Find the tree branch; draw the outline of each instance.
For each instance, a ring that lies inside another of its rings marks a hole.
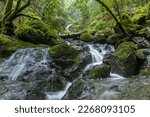
[[[116,22],[120,29],[123,33],[125,36],[130,37],[129,33],[125,30],[121,23],[122,22],[119,22],[117,18],[113,13],[109,7],[102,1],[100,0],[95,0],[102,5],[104,7],[105,7],[108,12],[109,12]]]

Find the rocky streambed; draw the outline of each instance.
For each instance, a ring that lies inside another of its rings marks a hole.
[[[57,45],[50,48],[44,48],[34,49],[36,48],[19,49],[14,53],[10,57],[4,61],[0,63],[0,99],[17,99],[24,100],[29,99],[33,100],[40,99],[83,99],[81,100],[90,99],[96,100],[101,99],[149,99],[150,97],[149,89],[150,85],[149,74],[148,70],[149,68],[149,54],[150,50],[146,49],[138,49],[138,46],[132,42],[125,42],[119,45],[116,49],[112,46],[103,44],[84,42],[77,40],[69,40]]]

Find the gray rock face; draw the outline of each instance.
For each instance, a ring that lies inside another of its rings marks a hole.
[[[1,93],[0,98],[9,99],[44,99],[44,92],[50,91],[54,91],[62,89],[65,85],[65,80],[60,73],[61,72],[57,69],[56,71],[56,66],[51,58],[48,53],[48,49],[36,49],[31,48],[27,49],[21,49],[15,52],[10,58],[0,65],[0,81],[5,90],[5,92]]]

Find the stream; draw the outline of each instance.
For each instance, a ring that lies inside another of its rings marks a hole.
[[[85,43],[81,42],[83,43],[85,48],[84,53],[88,53],[90,59],[92,60],[88,60],[89,62],[83,69],[79,76],[74,80],[71,82],[66,81],[62,77],[61,71],[54,62],[50,55],[48,53],[49,48],[41,49],[36,49],[32,48],[22,49],[17,50],[11,57],[0,64],[0,99],[39,99],[58,100],[62,99],[68,91],[72,86],[73,83],[82,77],[84,73],[91,69],[95,66],[103,64],[103,60],[104,56],[107,52],[114,51],[114,47],[107,45],[103,45],[97,44]],[[118,74],[110,73],[110,76],[107,78],[98,80],[100,86],[97,84],[94,85],[97,86],[97,90],[101,90],[101,94],[97,93],[97,98],[91,98],[94,99],[112,99],[116,96],[114,96],[115,92],[111,90],[110,91],[110,87],[117,87],[124,78]],[[82,46],[77,42],[75,43],[71,41],[65,43],[76,48],[80,48]]]

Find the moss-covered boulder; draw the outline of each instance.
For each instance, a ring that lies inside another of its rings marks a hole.
[[[61,67],[65,68],[74,64],[76,60],[74,59],[78,56],[79,52],[77,50],[70,46],[64,43],[60,44],[59,44],[52,47],[49,51],[49,52],[51,56],[52,57],[53,57],[57,65],[61,66]]]
[[[123,42],[125,43],[121,43],[117,48],[115,51],[115,55],[121,64],[125,71],[124,72],[124,76],[128,76],[136,74],[137,70],[137,62],[136,51],[138,48],[138,46],[132,42]]]
[[[80,40],[87,42],[91,42],[94,41],[94,38],[90,31],[84,31],[81,33]]]
[[[95,66],[94,67],[87,71],[83,74],[83,77],[86,77],[86,79],[92,79],[105,78],[109,77],[110,73],[110,69],[111,69],[109,65],[103,64]]]
[[[123,36],[120,34],[115,33],[111,35],[107,38],[107,43],[113,45],[115,45],[121,41],[122,38],[123,40]]]
[[[99,32],[96,32],[94,36],[95,42],[97,42],[101,44],[106,44],[107,43],[106,38],[104,34],[102,32],[98,31]]]
[[[142,60],[146,59],[147,56],[150,55],[150,49],[139,49],[136,51],[136,56],[140,59],[144,59]]]
[[[31,42],[35,44],[41,43],[50,45],[54,45],[57,44],[57,33],[54,29],[50,27],[41,20],[39,19],[29,19],[31,20],[27,20],[21,25],[19,25],[15,31],[15,35],[20,39],[24,41]]]

